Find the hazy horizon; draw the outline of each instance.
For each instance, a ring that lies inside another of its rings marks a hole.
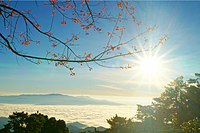
[[[174,124],[179,117],[178,112],[185,112],[181,110],[176,112],[172,110],[182,109],[177,101],[181,101],[181,92],[174,91],[163,93],[168,88],[173,87],[176,78],[182,76],[181,83],[188,84],[188,79],[193,79],[199,83],[195,73],[200,73],[200,1],[123,1],[113,1],[73,0],[60,1],[56,0],[42,1],[4,1],[0,0],[0,113],[0,117],[7,117],[17,111],[24,111],[30,113],[40,112],[51,117],[62,119],[66,122],[78,122],[92,126],[99,126],[110,127],[106,120],[109,119],[117,114],[121,117],[134,118],[138,108],[140,114],[134,124],[142,131],[143,127],[139,125],[143,124],[148,128],[145,124],[150,121],[157,120],[159,126],[161,120],[163,125]],[[18,95],[48,95],[51,94],[61,94],[67,97],[49,97],[45,98],[41,97],[38,98],[22,97]],[[186,111],[192,103],[185,105],[191,100],[185,99],[184,104]],[[144,122],[138,125],[137,120]],[[157,98],[157,101],[152,102],[153,98]],[[195,100],[199,102],[198,95]],[[176,99],[176,101],[169,101],[172,99]],[[163,117],[166,113],[169,116]],[[155,126],[150,124],[154,128],[158,128]],[[190,92],[191,97],[193,92]]]
[[[21,93],[21,94],[5,95],[0,95],[0,97],[3,96],[13,96],[28,95],[39,95],[43,96],[48,95],[61,95],[68,96],[79,97],[83,96],[86,97],[84,96],[91,98],[95,100],[104,100],[112,102],[121,104],[126,105],[134,105],[138,104],[145,105],[151,104],[152,100],[152,97],[128,97],[112,96],[101,96],[85,95],[73,95],[69,94],[53,93],[34,93],[36,94],[30,93]],[[1,102],[0,100],[0,103],[1,104],[4,104],[2,103]]]

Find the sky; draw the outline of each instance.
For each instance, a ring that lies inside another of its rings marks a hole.
[[[44,93],[58,93],[76,95],[89,95],[95,97],[107,97],[112,96],[125,97],[152,97],[159,96],[164,90],[165,85],[177,77],[183,75],[186,79],[192,76],[192,74],[200,72],[200,64],[199,60],[200,54],[199,50],[200,48],[200,25],[199,27],[200,21],[200,2],[134,2],[135,11],[136,17],[143,21],[141,28],[130,22],[124,24],[127,28],[125,38],[129,38],[140,32],[147,26],[156,24],[158,27],[153,35],[143,37],[136,40],[135,44],[140,43],[147,37],[150,43],[156,43],[163,34],[167,34],[168,36],[167,41],[160,47],[155,50],[152,55],[159,60],[160,66],[158,74],[152,75],[145,75],[138,66],[135,66],[131,69],[126,70],[105,68],[94,64],[88,64],[93,68],[91,72],[86,65],[82,66],[75,64],[76,77],[69,76],[69,72],[64,68],[56,67],[53,63],[49,64],[45,62],[39,65],[36,65],[15,55],[6,49],[0,49],[0,95],[6,95]],[[108,37],[104,34],[91,33],[88,37],[84,33],[77,42],[78,46],[74,46],[75,51],[81,54],[92,51],[94,53],[98,53],[99,51],[108,39]],[[52,7],[43,7],[43,4],[39,3],[37,7],[34,2],[19,2],[16,8],[26,10],[31,9],[31,13],[36,14],[38,21],[42,24],[42,28],[47,28],[50,21]],[[58,17],[55,21],[53,32],[63,40],[72,32],[77,33],[80,29],[69,21],[65,27],[59,23],[63,19]],[[126,63],[141,62],[147,53],[143,53],[134,56],[126,57],[106,62],[111,66]],[[30,45],[26,47],[18,46],[19,48],[23,48],[32,54],[43,55],[44,51],[48,48],[48,40],[38,36],[41,41],[40,47]],[[117,12],[118,10],[115,2],[108,2],[111,12]],[[112,23],[104,24],[101,25],[104,31],[110,31]],[[0,30],[2,34],[6,34],[8,32],[2,27],[3,23],[1,18],[0,21],[1,26]],[[19,29],[23,28],[23,23],[19,23]],[[98,10],[95,6],[91,10]],[[36,34],[34,30],[32,34]],[[116,43],[115,39],[112,43]]]

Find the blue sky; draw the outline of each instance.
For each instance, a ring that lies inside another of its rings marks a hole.
[[[161,84],[153,83],[148,83],[140,78],[145,76],[138,72],[137,67],[130,70],[113,69],[103,68],[93,64],[89,64],[94,68],[90,72],[85,65],[82,67],[75,65],[75,71],[77,75],[74,77],[70,77],[68,72],[65,68],[56,67],[52,64],[45,63],[45,62],[40,65],[36,65],[29,62],[14,55],[8,50],[2,49],[0,55],[0,94],[3,95],[27,93],[58,93],[78,95],[116,96],[133,97],[150,97],[159,95],[164,90],[163,85],[181,75],[188,77],[193,73],[200,72],[200,64],[199,60],[200,54],[199,50],[200,48],[200,25],[199,27],[200,21],[200,2],[136,2],[134,3],[136,10],[136,16],[143,21],[142,29],[131,23],[126,23],[127,29],[125,38],[131,37],[133,35],[149,25],[158,25],[158,28],[154,34],[149,37],[152,42],[156,42],[162,34],[168,34],[168,38],[165,44],[161,47],[159,49],[157,57],[162,57],[162,61],[165,62],[163,68],[167,69],[167,72],[163,79],[158,79]],[[92,51],[93,53],[97,53],[104,43],[109,38],[104,34],[98,34],[94,33],[89,36],[82,35],[77,43],[82,45],[80,46],[75,46],[75,51],[81,54]],[[45,29],[49,21],[48,17],[51,17],[51,8],[46,7],[45,10],[42,6],[36,7],[33,3],[25,2],[21,2],[16,6],[20,9],[23,8],[30,9],[33,14],[35,13]],[[73,26],[69,22],[67,26],[60,25],[60,18],[58,17],[55,21],[54,33],[64,40],[69,35],[68,31],[77,32],[79,31],[79,27]],[[49,47],[45,45],[49,41],[39,37],[43,44],[40,44],[40,49],[36,46],[32,46],[25,48],[31,53],[41,55],[44,50]],[[121,58],[117,60],[107,62],[108,64],[115,65],[119,64],[123,62],[127,62],[126,58]],[[108,24],[102,24],[104,31],[110,31],[112,22]],[[109,2],[108,5],[113,7],[112,12],[118,11],[115,7],[114,2]],[[138,57],[132,56],[127,58],[129,63],[131,59],[136,61]],[[6,34],[5,29],[1,29],[1,33]],[[99,10],[94,7],[93,10]],[[139,38],[136,42],[140,42]],[[1,26],[2,24],[2,18],[1,20]]]

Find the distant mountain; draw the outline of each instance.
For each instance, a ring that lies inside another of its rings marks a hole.
[[[67,126],[70,132],[71,133],[77,133],[81,132],[82,129],[77,127],[73,125],[69,125]]]
[[[95,129],[97,131],[101,131],[101,132],[106,130],[106,128],[101,126],[99,127],[87,127],[81,130],[83,132],[88,132],[86,133],[91,132],[95,132]],[[75,132],[74,131],[74,133],[75,133]]]
[[[65,124],[68,126],[66,127],[70,126],[74,126],[80,129],[86,128],[88,126],[79,122],[71,122],[73,123],[69,123]]]
[[[87,125],[77,122],[72,122],[74,123],[68,123],[66,124],[69,129],[70,133],[86,132],[94,132],[95,130],[95,128],[96,128],[96,131],[104,131],[107,129],[105,127],[99,126],[100,127],[87,127]]]
[[[120,104],[104,100],[99,100],[91,98],[87,96],[73,96],[58,94],[23,94],[21,95],[16,95],[4,96],[0,96],[0,103],[9,104],[27,104],[44,105],[118,105]]]
[[[4,128],[4,125],[8,123],[8,118],[4,117],[0,117],[0,129]]]
[[[67,123],[66,125],[69,129],[70,133],[77,133],[82,132],[80,131],[88,126],[79,122],[74,122],[72,123]]]

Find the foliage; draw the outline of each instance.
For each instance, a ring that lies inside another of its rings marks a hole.
[[[165,91],[162,93],[160,97],[154,98],[152,104],[144,106],[138,105],[136,117],[138,120],[138,122],[127,119],[123,117],[116,116],[106,121],[111,125],[109,131],[112,133],[125,133],[123,132],[132,133],[184,133],[195,133],[200,132],[200,111],[199,113],[200,107],[200,97],[199,99],[200,91],[200,82],[199,84],[200,74],[195,74],[196,77],[185,81],[182,76],[177,78],[171,82],[165,87]]]
[[[48,116],[38,113],[28,115],[28,113],[22,112],[14,112],[13,114],[9,116],[9,120],[8,124],[5,125],[4,129],[0,130],[0,132],[5,133],[13,133],[11,132],[18,133],[67,133],[69,132],[64,121],[62,120],[56,120],[54,117],[48,118]]]
[[[147,106],[144,106],[138,105],[137,115],[136,115],[138,120],[139,120],[144,124],[148,121],[150,120],[153,124],[156,129],[157,130],[153,132],[168,132],[166,131],[173,132],[181,132],[181,125],[188,125],[186,124],[182,124],[184,123],[200,117],[200,111],[199,113],[200,107],[200,101],[199,97],[200,93],[199,74],[195,74],[196,78],[194,79],[190,79],[185,81],[184,82],[183,77],[179,77],[165,87],[166,88],[165,92],[162,93],[160,97],[156,98],[154,98],[152,104]]]
[[[200,121],[197,117],[196,119],[189,120],[188,122],[184,122],[181,126],[182,131],[185,133],[199,133],[200,131]]]
[[[156,44],[154,45],[148,45],[148,38],[147,34],[154,31],[157,27],[156,25],[142,28],[143,32],[136,33],[135,36],[131,37],[126,34],[126,30],[129,28],[127,24],[132,25],[137,28],[142,26],[142,21],[137,18],[135,13],[136,8],[134,2],[125,0],[119,1],[113,1],[112,4],[103,0],[102,2],[85,0],[80,1],[72,0],[60,1],[56,0],[28,2],[32,5],[29,10],[25,7],[20,7],[20,1],[4,1],[0,0],[0,20],[2,29],[0,35],[0,50],[4,51],[8,50],[17,56],[36,64],[40,64],[45,61],[49,63],[54,62],[56,66],[63,66],[69,70],[71,76],[75,76],[74,69],[75,63],[81,66],[84,64],[92,71],[92,67],[88,64],[91,62],[103,67],[120,68],[131,68],[133,64],[123,64],[119,66],[112,66],[105,64],[105,61],[125,56],[131,55],[145,51],[154,49],[165,42],[167,35],[160,36]],[[105,35],[105,42],[88,42],[96,44],[94,46],[96,50],[89,48],[86,50],[83,38],[89,38],[86,40],[90,40],[89,36],[94,34],[101,35]],[[145,37],[144,44],[142,48],[133,42],[140,38],[141,36]],[[42,19],[37,11],[43,12]],[[127,44],[131,49],[124,48]],[[57,32],[59,31],[63,31],[62,35]],[[104,25],[110,27],[104,29]],[[79,46],[81,50],[77,50]],[[114,7],[107,7],[112,5]],[[60,29],[56,28],[60,27]]]
[[[134,125],[131,119],[128,119],[128,120],[124,117],[120,117],[116,115],[115,116],[107,120],[107,121],[110,125],[110,129],[107,131],[110,133],[132,133],[134,128],[133,127]]]

